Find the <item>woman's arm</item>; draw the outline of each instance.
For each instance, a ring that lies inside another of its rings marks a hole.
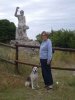
[[[48,55],[47,64],[50,64],[52,59],[52,44],[51,40],[48,40]]]

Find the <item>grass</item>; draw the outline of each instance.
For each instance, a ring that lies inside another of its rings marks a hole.
[[[44,87],[44,84],[42,78],[40,68],[39,70],[39,84],[40,88],[39,89],[33,90],[31,88],[27,87],[24,86],[25,78],[26,80],[27,75],[26,75],[28,72],[24,75],[25,74],[17,75],[16,75],[8,73],[6,74],[7,73],[3,73],[0,75],[0,79],[2,84],[0,84],[1,85],[0,90],[0,100],[75,100],[75,75],[74,77],[72,72],[66,72],[64,75],[64,71],[58,71],[52,70],[54,82],[54,86],[53,90],[51,90],[47,91]],[[60,82],[59,83],[57,86],[56,81]]]
[[[27,87],[24,86],[24,83],[27,77],[30,73],[32,68],[29,66],[24,65],[20,64],[19,63],[19,67],[20,75],[16,75],[15,72],[15,66],[4,62],[2,61],[0,61],[0,100],[75,100],[75,72],[55,70],[52,70],[53,77],[54,81],[54,87],[53,89],[48,91],[44,88],[44,84],[41,73],[41,69],[39,67],[38,73],[39,71],[39,84],[40,88],[33,90],[31,88]],[[67,53],[59,52],[55,52],[53,55],[53,57],[52,66],[61,67],[75,67],[75,54],[73,53]],[[29,54],[24,53],[26,52],[18,51],[20,52],[19,56],[19,60],[37,64],[39,63],[39,57],[37,53],[37,55]],[[5,57],[7,58],[5,59],[10,59],[15,60],[15,51],[11,49],[7,49],[2,47],[0,49],[0,56]],[[55,83],[58,81],[58,84]],[[6,49],[6,53],[5,51]]]

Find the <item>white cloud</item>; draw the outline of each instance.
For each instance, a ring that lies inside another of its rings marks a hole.
[[[1,11],[0,16],[4,16],[6,14],[2,12]]]
[[[36,38],[34,37],[39,33],[44,30],[50,31],[52,29],[50,28],[57,29],[64,28],[71,29],[75,29],[75,0],[8,0],[10,1],[6,0],[0,0],[0,19],[4,19],[5,18],[13,22],[17,25],[18,21],[16,17],[14,15],[16,7],[19,6],[20,8],[19,10],[23,9],[25,13],[27,25],[29,25],[30,28],[27,32],[28,37],[32,38]]]
[[[41,0],[31,0],[34,2],[39,2],[43,0]]]

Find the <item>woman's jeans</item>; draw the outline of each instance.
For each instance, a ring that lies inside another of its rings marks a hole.
[[[44,80],[45,85],[48,86],[53,84],[53,80],[51,70],[51,64],[47,65],[47,59],[40,59],[41,67],[42,71],[42,75]]]

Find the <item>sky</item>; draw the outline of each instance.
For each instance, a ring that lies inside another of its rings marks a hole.
[[[8,19],[10,21],[15,23],[16,27],[17,27],[18,23],[18,20],[14,15],[16,7],[20,7],[19,11],[22,10],[24,10],[24,14],[26,18],[26,25],[30,26],[29,27],[29,30],[27,30],[27,36],[31,39],[36,39],[36,35],[40,34],[42,31],[46,31],[49,32],[53,29],[54,30],[65,29],[75,30],[75,0],[0,0],[0,19]],[[19,15],[19,12],[18,13]]]

